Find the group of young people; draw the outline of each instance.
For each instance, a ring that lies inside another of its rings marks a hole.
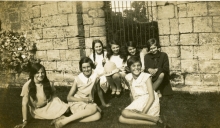
[[[52,119],[51,125],[54,124],[56,128],[60,128],[72,121],[87,122],[95,121],[101,119],[101,110],[94,101],[94,94],[97,93],[102,105],[107,108],[112,105],[105,102],[104,96],[104,92],[109,89],[111,92],[112,97],[121,97],[124,88],[130,90],[131,104],[126,107],[122,112],[119,118],[119,122],[129,124],[141,124],[154,125],[163,123],[159,116],[160,110],[159,98],[164,95],[168,95],[172,94],[172,89],[169,82],[169,62],[167,54],[159,50],[160,47],[158,41],[154,39],[150,39],[147,43],[147,54],[139,52],[134,42],[130,41],[126,43],[126,47],[121,47],[118,42],[113,40],[108,42],[107,51],[104,51],[103,43],[99,40],[94,40],[92,44],[93,53],[88,57],[83,57],[79,62],[79,68],[81,72],[78,76],[75,77],[74,82],[67,96],[68,103],[61,101],[56,95],[54,86],[48,80],[44,66],[38,63],[32,64],[30,69],[29,80],[24,85],[21,92],[22,100],[22,111],[23,123],[15,126],[15,128],[23,128],[27,125],[28,119],[27,121],[28,107],[32,117],[38,119]]]

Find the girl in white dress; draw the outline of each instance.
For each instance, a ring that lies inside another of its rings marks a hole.
[[[160,109],[159,98],[155,91],[153,90],[152,85],[151,78],[150,74],[142,72],[141,71],[141,62],[139,57],[138,57],[133,56],[128,59],[127,64],[131,72],[125,76],[125,78],[129,87],[131,91],[132,99],[132,103],[128,106],[122,111],[122,115],[119,118],[119,122],[129,124],[141,124],[156,125],[157,122],[160,122],[159,113],[160,113]]]
[[[118,98],[121,94],[122,88],[122,80],[124,79],[125,73],[126,62],[127,58],[125,53],[120,50],[122,50],[119,44],[119,43],[114,40],[113,40],[109,42],[108,41],[107,51],[107,55],[108,61],[114,62],[116,66],[119,70],[120,71],[110,75],[108,75],[106,77],[109,84],[111,86],[112,92],[111,94],[114,96],[115,94]],[[106,63],[108,63],[107,61]]]
[[[81,122],[89,122],[98,120],[101,118],[100,109],[93,101],[94,99],[94,92],[97,91],[101,102],[103,106],[109,105],[105,103],[99,84],[99,77],[97,77],[97,74],[93,71],[94,67],[94,65],[91,59],[87,57],[84,57],[79,61],[79,65],[81,73],[76,77],[69,93],[67,97],[67,100],[70,107],[70,111],[72,112],[72,116],[66,117],[55,122],[55,127],[59,128],[68,123],[73,121],[78,120]]]

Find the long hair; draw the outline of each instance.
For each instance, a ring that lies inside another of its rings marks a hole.
[[[119,47],[119,55],[122,60],[123,58],[123,62],[126,62],[127,57],[125,52],[122,52],[123,47],[122,49],[120,45],[120,44],[114,40],[112,40],[108,42],[107,51],[107,58],[110,59],[110,58],[113,54],[113,52],[111,48],[112,45],[115,44],[113,45],[118,45]]]
[[[93,53],[93,57],[94,63],[96,58],[95,49],[95,45],[96,43],[100,43],[102,47],[102,53],[101,53],[103,56],[104,59],[104,52],[103,47],[104,49],[103,44],[100,40],[96,39],[98,40],[93,40],[92,45]]]
[[[134,56],[140,56],[140,53],[138,49],[137,48],[136,43],[132,41],[128,41],[127,43],[126,41],[126,51],[127,55]],[[136,51],[135,55],[131,55],[128,51],[128,47],[133,47],[137,50]]]
[[[43,69],[44,71],[45,76],[41,83],[43,86],[43,90],[45,94],[47,99],[49,99],[53,94],[53,92],[49,81],[46,74],[45,67],[39,63],[35,63],[33,64],[32,64],[30,68],[29,79],[31,79],[31,81],[29,85],[29,93],[31,98],[35,101],[37,101],[38,100],[36,96],[37,91],[36,90],[36,85],[34,81],[34,75],[37,74],[40,69]]]
[[[84,57],[80,59],[82,60],[79,61],[79,68],[82,73],[82,64],[85,63],[89,63],[92,69],[96,68],[95,67],[95,66],[92,60],[88,57]]]
[[[161,47],[159,43],[156,39],[152,38],[148,40],[146,46],[147,46],[147,50],[150,51],[150,47],[153,45],[154,45],[158,48],[160,48]]]

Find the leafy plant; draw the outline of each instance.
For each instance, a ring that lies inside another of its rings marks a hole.
[[[40,62],[40,60],[36,59],[34,56],[35,53],[37,49],[36,46],[36,44],[34,43],[27,42],[26,37],[26,36],[22,31],[21,33],[12,31],[1,31],[0,34],[0,71],[8,71],[12,73],[20,73],[23,71],[28,71],[28,66],[30,63],[31,62]]]

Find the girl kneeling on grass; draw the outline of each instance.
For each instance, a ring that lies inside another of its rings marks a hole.
[[[54,119],[58,118],[62,115],[67,112],[69,112],[68,105],[60,100],[56,95],[55,97],[55,90],[54,86],[51,85],[47,77],[46,72],[44,66],[38,63],[35,63],[30,66],[30,70],[29,79],[24,85],[22,89],[21,96],[23,97],[22,100],[22,108],[23,124],[17,125],[16,124],[15,128],[24,128],[27,124],[27,118],[28,106],[31,116],[36,119]]]
[[[91,59],[87,57],[85,57],[80,60],[79,64],[81,73],[76,77],[69,93],[67,97],[67,101],[68,101],[70,106],[70,110],[73,114],[72,116],[66,117],[55,122],[55,126],[58,128],[70,122],[77,120],[79,120],[79,122],[89,122],[99,120],[101,117],[100,111],[101,112],[100,108],[93,102],[94,94],[95,91],[98,91],[98,95],[100,99],[103,106],[107,106],[108,107],[109,105],[105,103],[99,84],[99,79],[96,73],[92,70],[94,69],[94,65]]]
[[[125,78],[129,87],[131,91],[132,97],[132,103],[128,106],[122,111],[122,115],[119,118],[119,122],[129,124],[140,124],[155,125],[158,123],[162,123],[161,119],[159,117],[160,109],[159,98],[155,91],[153,90],[152,85],[151,78],[150,74],[142,72],[141,71],[141,66],[142,68],[141,62],[139,57],[138,57],[133,56],[128,59],[127,64],[128,68],[129,68],[131,73],[127,74]]]

